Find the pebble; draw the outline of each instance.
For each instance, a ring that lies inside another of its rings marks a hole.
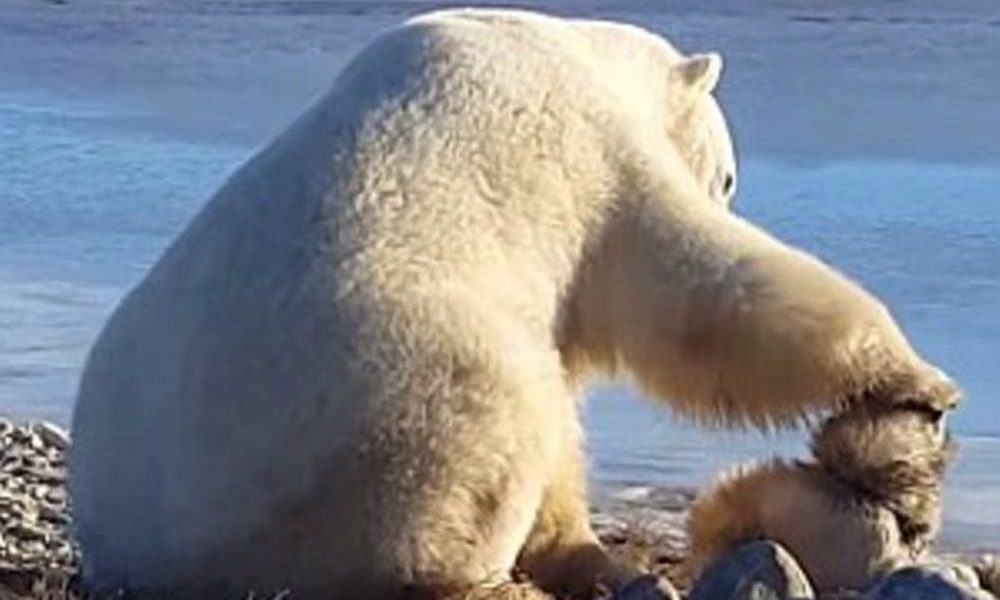
[[[0,564],[22,572],[57,570],[64,573],[76,572],[80,556],[69,534],[70,517],[68,499],[64,487],[66,478],[64,454],[69,444],[69,436],[57,426],[49,423],[16,424],[6,419],[0,419]],[[2,594],[4,578],[0,576],[0,598]]]
[[[54,589],[65,589],[66,581],[75,580],[79,565],[79,551],[69,534],[70,510],[66,488],[65,454],[71,441],[67,433],[50,423],[16,424],[0,417],[0,599],[6,599],[5,590],[19,589],[28,583],[55,581]],[[706,571],[693,585],[687,600],[811,600],[816,597],[805,574],[787,551],[775,543],[763,541],[740,546]],[[979,586],[1000,594],[1000,566],[994,558],[985,558],[972,570],[956,560],[893,572],[864,596],[864,600],[997,600]],[[649,510],[660,510],[653,522],[657,539],[680,543],[684,514],[691,499],[678,491],[643,490],[617,499],[616,506],[623,515],[647,514]],[[613,600],[676,600],[680,596],[662,577],[642,576],[614,593]],[[623,518],[612,513],[594,514],[597,529],[605,519],[605,530],[618,529]],[[837,598],[862,598],[852,594]]]
[[[48,422],[42,422],[34,425],[33,430],[42,443],[42,447],[46,446],[54,449],[60,452],[64,452],[69,446],[69,437],[65,431],[58,427]]]
[[[636,578],[615,592],[610,600],[680,600],[678,593],[666,579],[652,575],[644,575]]]
[[[955,576],[934,567],[908,567],[891,573],[864,596],[864,600],[996,600],[995,596],[984,590],[964,583]]]
[[[981,585],[979,574],[973,566],[959,562],[945,561],[940,561],[920,566],[927,570],[932,570],[938,572],[947,578],[950,578],[965,586],[978,589]]]
[[[988,555],[983,557],[975,567],[981,586],[996,595],[1000,597],[1000,561],[996,556]]]
[[[688,597],[689,600],[809,600],[816,597],[808,578],[791,554],[780,545],[769,541],[760,541],[743,545],[728,553],[707,569],[695,582]]]

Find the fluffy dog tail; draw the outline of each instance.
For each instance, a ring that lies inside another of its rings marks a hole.
[[[737,545],[763,537],[762,525],[765,521],[762,512],[768,503],[766,499],[776,487],[785,487],[779,482],[786,482],[799,476],[799,470],[792,465],[780,460],[773,460],[763,463],[740,465],[723,474],[710,488],[700,494],[691,508],[688,520],[691,550],[688,568],[692,575],[696,575],[729,550]]]

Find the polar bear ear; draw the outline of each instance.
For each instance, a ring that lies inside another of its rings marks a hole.
[[[714,90],[720,78],[723,65],[723,60],[720,54],[713,52],[691,55],[683,59],[677,68],[681,79],[692,90],[702,93],[709,93]]]

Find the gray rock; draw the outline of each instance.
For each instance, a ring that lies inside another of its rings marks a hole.
[[[678,593],[667,580],[652,575],[644,575],[635,579],[616,591],[612,596],[612,600],[680,600]]]
[[[10,510],[23,504],[23,500],[0,489],[0,510]]]
[[[864,600],[996,600],[995,596],[979,588],[968,585],[959,580],[955,575],[934,567],[908,567],[890,574],[864,596]]]
[[[23,546],[25,553],[33,557],[44,557],[47,551],[47,547],[43,542],[35,540],[26,542]]]
[[[974,588],[982,587],[979,575],[974,567],[966,564],[954,563],[945,567],[945,574],[950,576],[963,585]]]
[[[45,530],[27,522],[15,522],[6,529],[7,533],[17,538],[25,540],[42,540],[46,538],[46,534]]]
[[[67,433],[56,425],[46,422],[41,422],[33,426],[34,433],[38,435],[40,439],[46,446],[53,447],[61,451],[65,451],[69,446],[69,437]]]
[[[704,572],[694,584],[688,598],[692,600],[811,600],[815,598],[815,594],[807,577],[790,553],[774,542],[760,541],[741,546],[723,557]]]
[[[66,504],[67,496],[64,488],[60,487],[50,487],[45,494],[45,500],[49,503],[54,505],[63,506]]]
[[[36,484],[55,485],[60,485],[64,483],[65,478],[65,474],[60,470],[42,467],[24,467],[18,472],[23,476],[29,478]]]
[[[1000,560],[995,556],[983,556],[981,561],[976,566],[976,570],[982,587],[996,595],[1000,595]]]
[[[968,562],[967,558],[960,555],[944,554],[936,554],[928,557],[915,565],[924,570],[937,572],[947,578],[955,580],[963,585],[974,588],[982,587],[979,574],[974,566]]]
[[[66,514],[62,510],[42,504],[38,508],[38,515],[41,520],[56,524],[57,525],[68,525],[69,520]]]
[[[70,535],[68,500],[65,489],[64,453],[69,442],[68,437],[57,427],[46,424],[11,424],[0,419],[0,563],[19,569],[57,569],[68,573],[77,567],[78,556]],[[0,590],[0,599],[5,596]]]

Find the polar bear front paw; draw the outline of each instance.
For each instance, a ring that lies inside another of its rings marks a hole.
[[[942,415],[956,408],[961,397],[961,390],[957,384],[938,368],[928,365],[923,365],[918,368],[886,376],[854,398],[849,398],[847,403],[851,404],[855,401],[871,402],[883,405],[908,408],[936,413]]]

